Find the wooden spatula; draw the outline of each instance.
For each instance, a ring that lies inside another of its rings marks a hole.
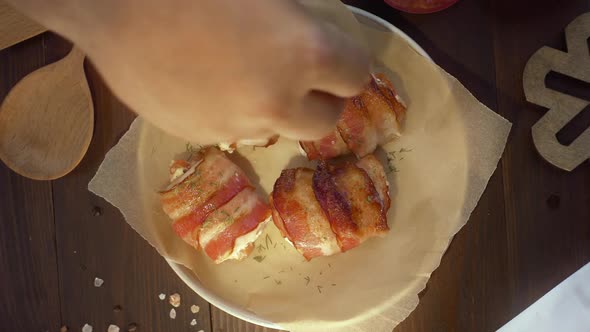
[[[9,93],[0,107],[0,159],[15,172],[33,179],[46,180],[59,178],[73,170],[81,160],[86,152],[92,138],[94,123],[94,112],[90,91],[83,70],[84,54],[75,47],[66,57],[59,61],[41,68],[24,77]]]

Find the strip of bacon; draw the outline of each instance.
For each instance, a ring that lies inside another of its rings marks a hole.
[[[300,141],[299,143],[301,148],[309,160],[316,160],[321,158],[321,156],[316,146],[316,142],[312,141]]]
[[[230,200],[245,188],[252,186],[243,171],[229,160],[217,148],[209,148],[202,152],[200,162],[192,174],[168,191],[161,193],[161,201],[164,212],[173,220],[173,228],[178,235],[193,246],[198,247],[197,234],[193,234],[199,227],[208,215],[217,208]]]
[[[320,162],[314,174],[313,181],[314,192],[324,211],[328,216],[331,226],[338,240],[342,252],[352,249],[370,237],[382,235],[388,231],[386,215],[379,196],[371,179],[365,171],[353,164],[347,163],[337,166],[329,165],[324,162]]]
[[[392,83],[385,74],[381,73],[374,74],[374,79],[381,92],[386,99],[391,102],[392,107],[395,114],[399,123],[404,119],[407,109],[405,105],[397,93]]]
[[[378,142],[377,126],[373,123],[368,111],[362,100],[358,97],[354,97],[348,99],[345,105],[345,109],[340,118],[337,124],[337,128],[344,141],[350,150],[359,158],[372,152],[376,149]]]
[[[384,210],[387,211],[390,207],[389,187],[388,182],[386,176],[386,172],[381,163],[373,154],[369,154],[356,162],[356,165],[361,168],[367,173],[374,185],[379,195]]]
[[[279,230],[282,236],[292,243],[293,243],[291,237],[287,231],[284,222],[281,217],[275,206],[273,197],[273,193],[272,192],[269,196],[269,204],[271,208],[272,212],[272,216],[273,222],[275,225]]]
[[[367,87],[359,96],[363,102],[367,109],[373,122],[377,127],[379,134],[379,140],[380,144],[385,144],[401,136],[401,122],[405,116],[406,110],[405,106],[399,101],[391,83],[383,74],[376,74]]]
[[[174,231],[181,237],[184,239],[187,234],[192,233],[197,227],[201,225],[207,216],[212,212],[227,202],[245,188],[252,186],[246,178],[236,174],[229,179],[226,183],[222,184],[221,188],[213,194],[207,202],[201,206],[197,207],[190,213],[174,221],[173,226]],[[196,241],[198,234],[192,234],[191,241]]]
[[[246,188],[237,195],[226,204],[222,206],[210,214],[205,221],[202,226],[199,233],[199,242],[204,249],[207,255],[218,264],[228,259],[241,259],[247,256],[251,251],[253,247],[253,243],[262,231],[270,216],[271,212],[267,204],[262,201],[253,188]]]
[[[273,210],[273,221],[282,233],[307,260],[320,256],[326,256],[341,252],[329,222],[320,205],[316,199],[312,187],[313,170],[304,168],[284,170],[279,178],[275,183],[270,199]]]
[[[334,182],[339,191],[345,195],[347,200],[352,208],[352,218],[357,227],[356,228],[359,241],[362,242],[371,236],[382,235],[389,230],[385,212],[382,206],[381,200],[373,182],[366,172],[362,169],[351,163],[347,163],[340,166],[333,167],[332,172]],[[343,251],[349,249],[343,247]],[[335,235],[339,236],[338,231]]]
[[[358,227],[352,217],[352,207],[344,194],[340,192],[333,180],[329,165],[321,160],[314,174],[312,184],[315,196],[329,220],[332,229],[337,237],[339,245],[342,251],[350,249],[359,245],[361,241],[356,234],[358,233]]]
[[[348,147],[340,135],[340,133],[336,130],[327,136],[319,140],[315,141],[303,141],[299,143],[305,152],[309,160],[330,159],[350,152]]]

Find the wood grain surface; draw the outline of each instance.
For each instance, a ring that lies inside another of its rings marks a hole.
[[[8,169],[4,164],[0,163],[0,289],[2,289],[2,299],[0,303],[0,331],[42,331],[55,328],[61,323],[59,289],[59,279],[55,251],[56,239],[52,198],[52,187],[50,182],[38,182],[21,177]],[[28,43],[11,48],[9,52],[0,52],[0,98],[4,98],[10,88],[23,76],[44,65],[42,37],[38,37]]]
[[[427,15],[413,15],[401,13],[376,0],[351,0],[347,3],[369,10],[395,24],[418,42],[436,62],[457,78],[482,102],[514,123],[506,151],[482,198],[467,224],[456,236],[420,297],[420,306],[394,331],[494,331],[590,260],[590,166],[587,162],[570,173],[553,168],[538,155],[532,143],[531,128],[545,110],[526,102],[522,89],[522,72],[527,59],[541,46],[564,48],[563,28],[578,15],[590,10],[587,0],[573,0],[559,4],[553,1],[464,0],[444,12]],[[207,304],[178,279],[160,256],[125,223],[118,210],[87,191],[86,186],[107,152],[127,129],[134,115],[111,94],[92,66],[88,64],[87,71],[96,111],[96,129],[88,154],[71,174],[53,182],[37,182],[24,179],[0,165],[0,281],[4,296],[0,308],[0,331],[58,331],[63,324],[78,332],[84,323],[92,324],[96,331],[105,331],[108,324],[115,323],[125,331],[128,324],[136,323],[139,331],[193,331],[238,332],[271,331],[239,320]],[[0,97],[4,97],[18,79],[30,72],[65,55],[70,45],[54,35],[45,34],[0,52]],[[158,299],[158,293],[181,293],[183,302],[174,321],[169,318],[170,305]],[[188,326],[192,315],[188,309],[192,302],[200,306],[197,327]],[[105,279],[104,285],[96,289],[92,284],[95,277]],[[559,80],[552,85],[563,86]],[[121,311],[112,310],[119,304]]]
[[[507,264],[511,268],[509,302],[504,303],[515,313],[521,311],[583,265],[590,261],[590,165],[587,163],[568,173],[551,166],[537,154],[532,141],[530,127],[538,121],[546,110],[525,102],[521,79],[524,66],[530,56],[543,45],[565,50],[564,28],[579,15],[590,10],[590,4],[586,1],[569,1],[561,5],[552,1],[541,1],[542,6],[533,10],[523,3],[505,0],[494,3],[494,12],[498,18],[494,26],[497,82],[498,112],[514,123],[513,131],[501,164],[504,178],[504,191],[506,206],[506,219],[509,254]]]

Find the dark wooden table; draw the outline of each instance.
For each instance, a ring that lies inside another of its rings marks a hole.
[[[463,0],[450,9],[440,13],[422,16],[399,13],[377,0],[352,0],[347,3],[369,10],[395,24],[418,42],[436,62],[461,81],[479,100],[514,123],[505,153],[483,196],[468,223],[458,234],[423,292],[419,306],[395,331],[494,331],[590,260],[590,165],[586,163],[569,173],[553,168],[539,157],[532,144],[531,127],[546,111],[524,101],[522,87],[522,71],[529,56],[543,45],[564,49],[563,27],[590,8],[588,0],[553,1]],[[126,224],[117,209],[87,191],[87,185],[106,153],[126,131],[135,116],[112,95],[90,64],[86,67],[96,109],[96,130],[88,153],[80,165],[68,176],[52,182],[32,181],[17,175],[0,163],[0,331],[58,331],[62,324],[77,332],[86,322],[104,332],[109,324],[118,324],[124,332],[128,324],[136,323],[139,331],[260,331],[267,330],[238,320],[209,305],[180,281],[160,256]],[[0,98],[4,97],[15,83],[26,74],[65,55],[70,46],[50,32],[0,52]],[[183,302],[174,321],[168,317],[170,306],[157,298],[158,294],[180,292]],[[575,90],[590,100],[590,87],[557,80],[551,83],[555,87]],[[571,136],[582,131],[590,122],[586,115],[563,136]],[[191,327],[189,304],[200,305],[197,327]],[[94,277],[105,279],[104,285],[98,289],[93,286]]]

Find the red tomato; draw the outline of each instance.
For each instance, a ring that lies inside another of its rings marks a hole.
[[[440,11],[447,8],[457,2],[459,0],[385,0],[386,3],[395,8],[409,13],[413,13],[422,14],[435,12]]]

